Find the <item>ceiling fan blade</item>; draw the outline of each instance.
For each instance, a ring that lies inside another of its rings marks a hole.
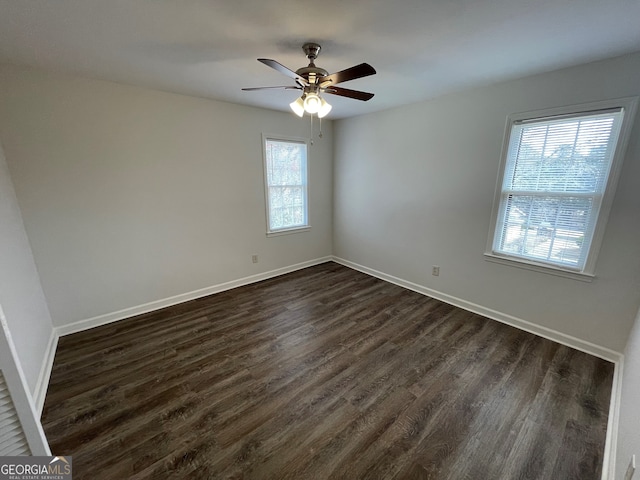
[[[327,85],[332,85],[376,74],[376,70],[370,65],[366,63],[362,63],[362,64],[351,67],[342,71],[318,78],[318,82],[322,87],[325,82],[331,82]]]
[[[258,61],[274,69],[295,80],[302,85],[308,85],[307,80],[302,77],[295,72],[286,67],[278,62],[274,60],[270,59],[259,58]]]
[[[373,98],[374,94],[366,92],[347,89],[339,87],[330,86],[325,89],[324,92],[327,93],[346,97],[363,101],[367,101]]]
[[[292,89],[301,90],[302,88],[303,87],[295,86],[267,86],[263,87],[258,87],[242,88],[243,91],[252,91],[256,90],[273,89],[281,89],[294,90]]]

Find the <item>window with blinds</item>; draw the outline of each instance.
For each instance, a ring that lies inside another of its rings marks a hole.
[[[491,254],[512,260],[532,263],[572,272],[592,274],[594,262],[594,240],[598,227],[603,225],[602,211],[607,193],[611,173],[615,163],[621,161],[616,155],[626,108],[618,107],[534,118],[523,118],[510,121],[501,181],[499,187],[495,217],[495,227],[491,244]]]
[[[0,370],[0,456],[15,456],[32,455],[21,423],[9,392],[2,370]]]
[[[307,143],[302,140],[281,139],[264,137],[264,146],[265,174],[268,234],[285,232],[308,228],[307,175]]]

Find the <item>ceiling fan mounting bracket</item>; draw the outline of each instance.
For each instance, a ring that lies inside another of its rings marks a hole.
[[[311,63],[313,63],[320,53],[321,47],[318,43],[308,42],[303,44],[302,48],[305,54]]]

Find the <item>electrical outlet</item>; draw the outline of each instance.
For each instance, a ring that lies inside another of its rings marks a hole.
[[[632,455],[629,465],[625,474],[624,480],[631,480],[634,475],[635,470],[636,468],[636,464],[635,455]]]
[[[252,255],[252,263],[258,263],[258,255]]]
[[[439,276],[440,271],[440,267],[435,265],[433,266],[432,267],[432,275],[435,276]]]

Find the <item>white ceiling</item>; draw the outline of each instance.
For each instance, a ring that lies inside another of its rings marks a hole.
[[[342,118],[397,106],[474,86],[561,68],[640,50],[640,0],[332,0],[315,1],[285,0],[0,0],[0,62],[32,66],[168,91],[287,111],[298,92],[274,90],[243,93],[242,87],[294,84],[290,79],[255,60],[259,57],[274,59],[294,70],[308,64],[300,46],[306,41],[316,41],[323,46],[316,64],[332,73],[366,61],[376,68],[377,75],[342,84],[346,88],[375,92],[376,96],[368,103],[327,95],[334,108],[328,118]]]

